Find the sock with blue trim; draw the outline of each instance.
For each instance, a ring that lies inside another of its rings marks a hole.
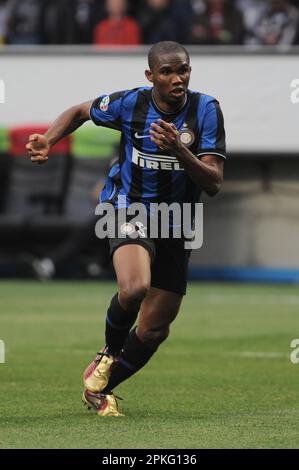
[[[118,293],[116,293],[112,299],[109,307],[107,312],[106,321],[105,338],[106,336],[106,344],[108,348],[108,353],[114,356],[117,356],[122,348],[128,335],[130,330],[135,322],[138,314],[139,309],[134,311],[125,311],[121,306],[118,299]]]
[[[140,340],[136,334],[136,326],[129,334],[125,343],[124,348],[117,360],[114,367],[108,383],[105,389],[100,393],[107,393],[114,389],[119,384],[134,374],[146,364],[156,351],[158,347],[151,348]]]

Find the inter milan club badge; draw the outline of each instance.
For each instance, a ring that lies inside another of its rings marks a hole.
[[[189,147],[194,143],[195,137],[194,133],[184,125],[180,132],[179,138],[182,144],[183,144],[187,147]]]
[[[108,105],[109,105],[110,98],[109,96],[105,96],[102,100],[100,104],[100,108],[102,112],[103,110],[105,113],[108,109]]]

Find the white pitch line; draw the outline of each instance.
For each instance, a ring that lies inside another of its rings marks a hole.
[[[245,351],[238,354],[240,357],[251,358],[270,359],[274,359],[278,358],[287,357],[287,355],[283,353],[279,352],[257,352],[249,351]]]
[[[239,294],[212,294],[210,295],[203,295],[202,298],[203,301],[211,304],[239,304],[241,300],[247,304],[255,304],[257,303],[266,305],[288,304],[295,305],[299,304],[299,295],[280,295],[282,296],[273,295],[266,297],[261,295]]]

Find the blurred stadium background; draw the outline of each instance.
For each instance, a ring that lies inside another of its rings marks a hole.
[[[207,391],[197,397],[198,383],[187,382],[193,392],[187,405],[178,404],[168,412],[174,426],[184,421],[181,432],[171,440],[167,421],[159,422],[160,417],[143,414],[143,400],[139,404],[141,416],[151,417],[153,426],[160,426],[162,442],[150,434],[148,440],[139,437],[144,430],[141,424],[134,422],[132,446],[207,447],[254,447],[295,446],[295,431],[289,418],[295,414],[296,381],[294,369],[287,358],[290,342],[298,333],[299,232],[298,178],[299,162],[298,104],[291,101],[292,81],[298,77],[299,10],[297,1],[258,0],[153,0],[125,1],[68,0],[62,1],[0,0],[0,80],[3,101],[0,105],[0,312],[2,318],[0,336],[8,345],[7,355],[22,379],[23,357],[32,367],[26,398],[39,425],[53,430],[62,414],[57,389],[47,423],[39,421],[41,401],[31,403],[32,382],[47,363],[47,368],[35,386],[41,392],[47,389],[46,381],[53,376],[67,394],[68,389],[63,381],[64,361],[71,364],[73,351],[80,353],[81,369],[98,343],[98,315],[103,312],[115,287],[108,282],[113,276],[106,245],[93,237],[96,199],[111,161],[117,157],[119,134],[87,124],[57,145],[46,165],[34,166],[26,156],[24,146],[30,133],[43,132],[57,115],[71,105],[97,97],[101,93],[144,85],[148,45],[159,40],[177,40],[188,46],[193,70],[190,87],[218,97],[224,113],[229,159],[225,166],[225,181],[221,192],[214,198],[204,197],[204,246],[191,256],[189,279],[195,281],[183,307],[192,319],[187,328],[184,318],[178,320],[178,327],[163,350],[177,360],[178,368],[184,368],[183,354],[202,358],[201,386],[209,384]],[[57,431],[59,439],[43,441],[38,432],[32,437],[24,424],[30,415],[28,406],[18,411],[19,421],[10,421],[16,409],[7,401],[6,429],[11,431],[3,446],[51,446],[97,446],[96,439],[83,443],[78,426],[79,412],[68,425],[70,433],[66,441],[63,427]],[[161,388],[158,361],[132,385],[143,395],[150,386],[153,373],[156,388]],[[5,363],[7,381],[2,383],[3,397],[18,381]],[[200,437],[202,422],[189,426],[196,408],[206,424]],[[78,396],[72,390],[66,414],[69,420],[73,419],[73,401]],[[256,382],[259,390],[243,402],[242,395]],[[240,286],[238,281],[277,283],[276,287],[252,284]],[[27,279],[56,279],[57,283],[41,285]],[[230,382],[229,398],[215,392],[215,382],[227,392]],[[76,389],[81,380],[78,374],[67,378]],[[227,285],[198,283],[204,281],[234,281]],[[165,380],[170,388],[177,385],[171,373]],[[85,280],[73,286],[60,280]],[[130,440],[116,441],[120,447],[130,446]],[[177,404],[178,396],[168,395],[168,401]],[[192,433],[188,440],[182,439],[186,429]],[[53,328],[54,321],[61,325],[63,332]],[[54,393],[56,384],[52,380],[49,393]],[[109,423],[109,434],[118,431]],[[87,283],[85,279],[97,279],[97,284]],[[92,326],[92,339],[85,321]],[[178,395],[185,393],[183,382]],[[27,431],[22,436],[18,426]],[[243,407],[252,409],[247,415]],[[130,392],[130,383],[123,390]],[[245,424],[252,434],[245,433]],[[108,439],[102,445],[111,445]]]

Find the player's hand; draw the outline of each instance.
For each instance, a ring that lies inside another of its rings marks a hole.
[[[162,119],[158,119],[158,123],[151,123],[151,130],[149,131],[151,135],[151,139],[160,149],[165,150],[174,151],[178,149],[182,145],[179,139],[179,133],[176,127],[173,123],[168,123]]]
[[[27,152],[32,162],[40,164],[46,163],[48,159],[48,155],[50,148],[50,146],[47,139],[44,135],[38,134],[33,134],[29,136],[28,142],[26,145]]]

